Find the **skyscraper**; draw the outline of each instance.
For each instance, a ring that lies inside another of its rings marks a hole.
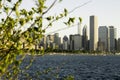
[[[55,48],[58,49],[61,42],[61,38],[59,37],[59,33],[55,33],[54,36],[54,38]]]
[[[118,38],[117,47],[117,51],[119,51],[120,53],[120,38]]]
[[[55,35],[47,35],[46,40],[46,44],[47,48],[53,48],[54,36]]]
[[[90,16],[90,50],[92,51],[93,49],[93,51],[97,50],[98,44],[98,21],[96,16]]]
[[[88,50],[88,37],[87,33],[88,35],[87,30],[87,26],[86,24],[83,28],[83,32],[82,41],[82,46],[84,50]]]
[[[65,36],[63,38],[63,50],[68,50],[68,38],[69,37]]]
[[[115,51],[116,49],[115,41],[116,39],[116,28],[113,27],[115,26],[109,26],[108,35],[108,45],[109,51]]]
[[[81,25],[82,24],[78,23],[78,34],[80,38],[79,39],[80,50],[82,47],[82,38],[81,29]]]
[[[108,28],[105,26],[100,26],[99,29],[99,45],[98,43],[99,47],[99,50],[102,51],[108,51]]]

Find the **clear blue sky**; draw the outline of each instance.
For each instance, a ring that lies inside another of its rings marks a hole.
[[[86,24],[87,24],[88,28],[89,26],[89,17],[90,15],[94,15],[98,16],[98,22],[99,26],[104,26],[104,25],[108,26],[113,25],[116,29],[117,27],[117,36],[120,37],[119,33],[120,35],[120,0],[92,0],[90,1],[93,1],[88,4],[76,10],[71,14],[68,16],[73,17],[71,16],[75,17],[73,16],[78,17],[82,17],[83,21],[82,26]],[[56,5],[55,6],[48,14],[49,15],[54,15],[59,13],[63,11],[64,8],[66,8],[70,11],[71,10],[75,7],[81,5],[86,2],[90,0],[64,0],[62,2]],[[65,25],[60,22],[66,20],[64,17],[64,19],[55,23],[52,28],[51,28],[46,31],[52,31],[62,28],[66,27]],[[75,26],[74,28],[73,28],[66,30],[60,32],[60,34],[62,37],[65,33],[65,35],[69,34],[73,34],[77,33],[77,30]],[[22,7],[26,7],[28,9],[32,6],[34,6],[34,3],[32,1],[28,0],[23,0],[24,5],[23,3]],[[46,0],[49,2],[45,3],[48,5],[51,4],[52,1],[55,1],[53,0]]]

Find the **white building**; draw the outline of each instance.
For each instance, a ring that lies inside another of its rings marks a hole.
[[[98,46],[98,21],[96,16],[90,16],[90,50],[92,51],[93,49],[93,51],[97,50]]]

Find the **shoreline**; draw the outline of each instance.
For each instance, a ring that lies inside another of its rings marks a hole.
[[[89,55],[94,56],[105,56],[114,55],[112,56],[116,55],[114,56],[120,56],[120,53],[113,54],[109,53],[111,54],[105,54],[103,53],[99,54],[95,53],[97,54],[84,53],[60,53],[55,52],[51,53],[46,53],[43,55],[79,55],[86,56],[84,55],[88,56],[86,55],[91,56]]]
[[[37,56],[51,55],[76,55],[87,56],[91,56],[89,55],[94,56],[120,56],[120,53],[114,53],[116,54],[110,53],[74,53],[60,52],[47,52],[49,53],[43,52],[45,53],[40,54],[42,53],[36,54],[38,53],[34,54],[33,55]],[[27,53],[27,55],[32,55],[29,53],[31,52]]]

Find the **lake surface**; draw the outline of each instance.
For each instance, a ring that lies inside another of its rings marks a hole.
[[[35,55],[35,59],[31,67],[19,76],[19,79],[23,80],[24,78],[25,80],[29,78],[29,79],[38,80],[62,80],[67,76],[73,76],[75,80],[120,80],[120,56],[109,55],[105,56],[101,56],[85,55],[77,55],[79,54],[71,55],[65,55],[56,54],[52,55],[36,56]],[[22,69],[27,65],[31,56],[27,56],[24,62],[21,66]],[[30,76],[26,78],[25,75],[26,75]]]

